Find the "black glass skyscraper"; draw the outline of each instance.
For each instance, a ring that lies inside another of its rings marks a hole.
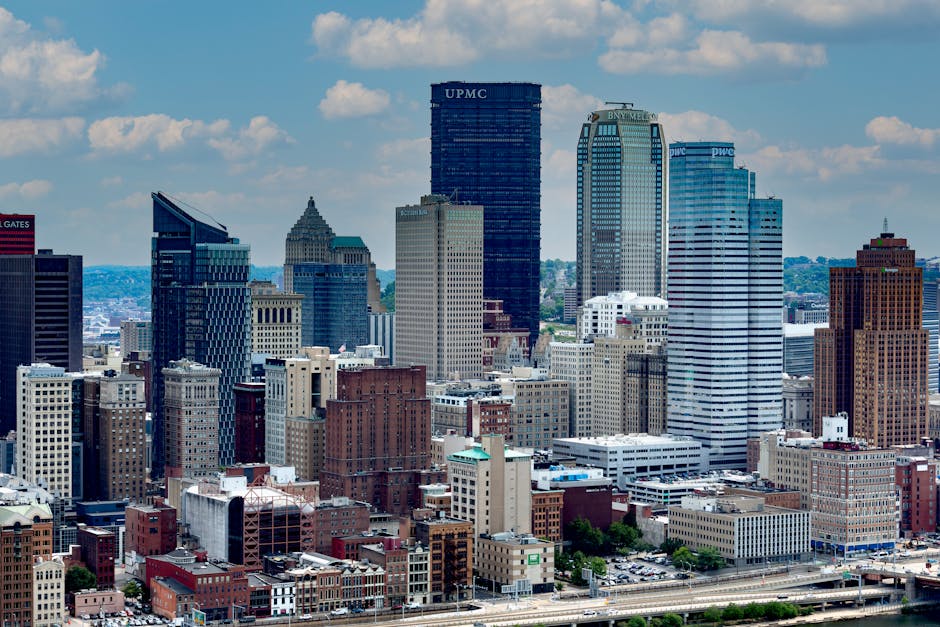
[[[170,362],[185,358],[221,370],[219,442],[220,464],[234,463],[234,384],[250,380],[250,328],[249,247],[230,237],[223,225],[213,225],[197,220],[164,195],[158,192],[153,194],[152,285],[152,318],[153,324],[152,383],[154,433],[153,476],[163,476],[165,461],[164,381],[162,371]]]
[[[484,206],[483,295],[485,299],[500,299],[517,327],[526,327],[530,330],[532,346],[538,334],[539,310],[540,232],[540,125],[541,85],[528,83],[478,83],[448,82],[431,85],[431,192],[452,197],[452,201]]]
[[[42,249],[39,254],[0,255],[0,377],[0,436],[16,428],[16,370],[18,366],[41,362],[64,368],[69,371],[81,371],[82,364],[82,256],[58,255]]]

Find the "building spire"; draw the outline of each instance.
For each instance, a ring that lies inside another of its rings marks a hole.
[[[883,224],[882,233],[888,233],[888,221],[886,216],[883,220]]]

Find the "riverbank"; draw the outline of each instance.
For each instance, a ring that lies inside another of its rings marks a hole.
[[[795,618],[775,621],[765,621],[752,624],[759,627],[795,625],[825,624],[856,620],[877,616],[901,615],[901,610],[905,607],[923,609],[938,605],[932,601],[923,601],[904,604],[899,602],[881,605],[875,605],[853,608],[841,608],[815,612],[809,615]]]

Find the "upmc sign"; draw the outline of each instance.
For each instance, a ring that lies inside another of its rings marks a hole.
[[[451,99],[457,98],[476,99],[487,99],[487,88],[481,88],[468,89],[464,88],[445,88],[444,90],[446,98]]]

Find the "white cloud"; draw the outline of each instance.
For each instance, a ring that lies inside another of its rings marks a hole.
[[[752,129],[744,130],[738,130],[728,121],[710,114],[694,110],[675,114],[665,113],[659,114],[659,120],[663,126],[664,133],[668,141],[707,141],[711,140],[735,142],[738,150],[754,148],[760,141],[760,136],[758,132]]]
[[[844,32],[875,35],[882,37],[940,27],[940,4],[932,0],[788,0],[784,2],[777,0],[695,0],[691,5],[692,10],[699,19],[712,23],[735,24],[764,32],[790,32],[818,37],[832,36]],[[681,6],[689,7],[688,2],[682,2]]]
[[[220,137],[213,137],[208,140],[208,145],[217,150],[226,160],[236,160],[260,154],[268,148],[278,144],[293,143],[295,140],[266,116],[256,116],[251,119],[248,126],[239,130],[236,136]]]
[[[84,119],[77,117],[68,117],[59,119],[49,119],[25,118],[0,120],[0,157],[9,157],[22,154],[38,152],[47,153],[69,142],[76,140],[81,137],[85,124]]]
[[[257,116],[251,119],[248,126],[232,132],[230,120],[220,119],[210,122],[186,118],[178,120],[164,114],[150,114],[141,116],[113,117],[95,121],[88,129],[89,142],[93,151],[99,153],[125,153],[155,149],[161,153],[179,149],[192,142],[205,140],[205,144],[216,150],[227,160],[236,160],[259,154],[269,147],[279,143],[290,143],[295,141],[266,116]]]
[[[5,184],[0,184],[0,199],[5,199],[16,198],[29,200],[39,198],[45,196],[52,190],[53,186],[51,182],[47,180],[38,179],[20,183],[13,182]]]
[[[150,193],[140,192],[134,192],[120,199],[109,202],[107,206],[110,208],[135,209],[145,209],[151,206],[152,199]]]
[[[110,177],[106,177],[101,179],[100,184],[103,187],[114,187],[123,184],[123,178],[120,176],[112,176]]]
[[[430,137],[421,137],[423,138],[404,139],[400,139],[380,144],[376,149],[376,155],[380,161],[386,161],[393,160],[400,163],[403,158],[410,160],[422,160],[429,168],[430,164]]]
[[[577,129],[577,120],[583,120],[592,112],[603,107],[603,100],[593,95],[582,92],[572,85],[565,84],[558,86],[543,85],[542,90],[542,119],[543,125],[551,129]]]
[[[258,182],[263,185],[281,187],[311,180],[312,174],[311,170],[308,166],[302,165],[300,166],[280,166],[261,178]]]
[[[782,42],[754,42],[743,32],[704,30],[694,40],[694,46],[686,48],[612,49],[600,56],[599,63],[604,70],[617,74],[631,74],[649,72],[670,74],[717,75],[732,75],[746,72],[758,78],[773,78],[798,75],[808,69],[824,65],[827,61],[825,48],[818,44],[801,44]]]
[[[0,97],[1,107],[11,114],[59,111],[112,96],[124,90],[124,85],[112,89],[102,88],[98,83],[97,75],[104,62],[104,56],[97,49],[86,53],[71,39],[53,39],[32,30],[29,24],[15,18],[11,12],[0,6]]]
[[[361,83],[338,80],[334,85],[327,89],[325,97],[319,102],[319,108],[324,117],[328,119],[374,115],[387,109],[390,103],[390,96],[385,90],[367,88]]]
[[[211,123],[188,119],[176,120],[164,114],[151,114],[137,117],[111,117],[95,121],[89,128],[88,133],[89,142],[94,151],[109,152],[129,152],[156,147],[158,151],[163,152],[182,147],[189,138],[205,136],[219,135],[228,130],[229,124],[228,120],[217,120]]]
[[[529,56],[550,57],[566,56],[581,50],[595,40],[598,32],[608,32],[614,23],[624,18],[624,11],[609,0],[467,0],[460,2],[445,0],[427,0],[421,12],[407,19],[366,18],[354,20],[335,12],[317,15],[312,24],[312,39],[322,53],[346,57],[355,66],[375,68],[410,66],[456,66],[475,61],[485,55],[523,53]]]
[[[846,145],[816,149],[797,148],[783,148],[773,145],[762,148],[753,153],[743,156],[740,160],[758,172],[773,173],[781,173],[817,179],[821,181],[829,181],[838,176],[859,174],[872,169],[882,167],[887,163],[882,157],[878,146],[858,146]]]
[[[865,127],[866,135],[880,144],[888,144],[911,145],[918,144],[925,147],[931,147],[940,137],[940,128],[918,128],[894,116],[879,116],[871,120]]]

